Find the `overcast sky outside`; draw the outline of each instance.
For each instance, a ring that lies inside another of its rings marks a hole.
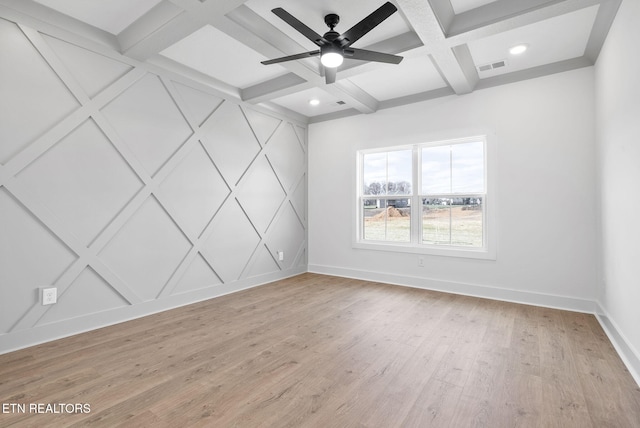
[[[484,167],[484,144],[480,142],[474,142],[432,147],[426,147],[422,149],[422,194],[465,193],[481,193],[485,192]],[[363,158],[363,178],[365,189],[372,183],[384,183],[389,182],[396,183],[404,181],[412,182],[412,149],[405,149],[389,152],[365,154]]]

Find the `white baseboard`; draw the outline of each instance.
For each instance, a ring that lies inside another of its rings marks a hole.
[[[28,329],[16,330],[0,336],[0,355],[10,352],[47,342],[113,325],[198,302],[233,293],[307,272],[306,266],[301,266],[284,272],[280,271],[226,284],[217,285],[172,296],[168,298],[159,299],[88,315],[48,324],[38,325]]]
[[[640,387],[640,354],[626,338],[613,319],[599,302],[595,315],[603,329],[625,365],[636,382]]]
[[[588,313],[595,313],[596,301],[571,297],[500,288],[483,285],[450,281],[421,277],[393,274],[388,273],[318,265],[309,265],[309,272],[317,273],[391,284],[477,297],[523,304]]]

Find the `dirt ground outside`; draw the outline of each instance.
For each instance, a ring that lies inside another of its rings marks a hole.
[[[423,206],[422,215],[422,238],[424,244],[447,245],[470,247],[482,247],[482,206],[457,206]],[[388,207],[386,208],[374,208],[365,210],[364,229],[364,239],[369,240],[378,240],[398,242],[410,242],[410,208],[402,208]]]

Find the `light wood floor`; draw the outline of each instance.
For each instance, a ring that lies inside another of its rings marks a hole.
[[[0,403],[89,403],[90,414],[0,414],[0,426],[21,426],[285,427],[640,427],[640,391],[593,316],[588,315],[313,274],[306,274],[253,289],[0,356]]]

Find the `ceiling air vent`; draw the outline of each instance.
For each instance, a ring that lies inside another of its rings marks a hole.
[[[337,101],[336,104],[341,105],[347,104],[343,101]]]
[[[479,66],[478,69],[481,72],[486,72],[504,67],[507,65],[506,60],[502,60],[489,64],[487,64]]]

